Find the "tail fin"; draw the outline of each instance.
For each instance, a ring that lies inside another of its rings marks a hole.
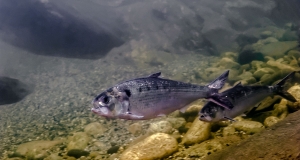
[[[219,90],[223,87],[228,78],[229,72],[229,70],[226,71],[216,79],[209,84],[207,85],[212,91],[211,95],[208,99],[223,107],[228,109],[232,109],[233,107],[233,105],[228,99],[221,96],[219,96],[218,91]]]
[[[227,71],[226,71],[216,79],[206,86],[210,87],[209,88],[218,90],[222,88],[227,80],[228,79],[229,71],[228,69]]]
[[[277,94],[286,99],[292,102],[297,102],[297,101],[291,94],[284,90],[284,86],[287,80],[288,80],[295,75],[295,71],[293,72],[292,72],[285,77],[279,82],[275,85],[277,89]]]

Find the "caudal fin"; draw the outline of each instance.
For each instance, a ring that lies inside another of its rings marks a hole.
[[[212,89],[217,89],[217,90],[221,89],[224,85],[228,78],[229,72],[229,70],[226,71],[216,79],[209,84],[207,86]]]
[[[292,102],[297,102],[297,101],[291,94],[284,90],[284,86],[287,80],[288,80],[295,75],[295,71],[293,72],[292,72],[285,77],[279,82],[275,85],[277,89],[277,94],[286,99]]]

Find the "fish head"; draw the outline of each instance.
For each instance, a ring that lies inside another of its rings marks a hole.
[[[92,101],[93,107],[91,110],[93,112],[98,115],[109,118],[113,118],[115,117],[115,113],[114,111],[116,102],[115,97],[108,92],[104,92],[100,94]]]
[[[207,122],[215,122],[219,121],[223,119],[223,111],[224,111],[223,107],[219,106],[220,105],[213,103],[215,102],[208,102],[201,110],[199,113],[199,120]]]
[[[129,98],[126,93],[126,92],[119,91],[116,87],[112,88],[111,88],[104,92],[100,94],[92,101],[93,107],[91,110],[93,112],[98,115],[108,118],[117,118],[128,119],[132,119],[130,115],[129,114],[129,106],[130,108]]]

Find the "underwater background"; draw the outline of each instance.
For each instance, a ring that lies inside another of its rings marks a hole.
[[[268,154],[264,154],[263,150],[250,145],[242,146],[249,159],[270,159],[300,159],[300,150],[299,145],[290,150],[276,154],[276,144],[282,146],[292,142],[283,141],[270,143],[263,133],[271,135],[292,135],[300,131],[300,124],[288,121],[291,113],[299,115],[296,111],[300,109],[299,102],[291,103],[276,96],[266,98],[258,107],[255,114],[236,118],[237,122],[206,123],[198,120],[198,112],[206,101],[202,99],[193,102],[184,114],[177,111],[165,117],[139,121],[115,119],[106,119],[91,112],[92,100],[100,93],[119,82],[160,72],[164,78],[202,85],[206,85],[226,70],[230,70],[229,78],[224,89],[228,89],[240,81],[245,85],[257,84],[271,85],[284,77],[291,72],[300,70],[300,52],[299,48],[300,28],[300,1],[296,0],[283,1],[277,0],[228,0],[224,1],[210,0],[192,0],[188,1],[178,0],[92,0],[88,1],[72,0],[22,0],[0,0],[0,159],[45,159],[50,160],[69,159],[112,159],[215,159],[215,155],[225,153],[217,159],[241,159],[241,155],[230,156],[230,152],[223,151],[258,135],[263,136],[261,144],[269,144]],[[295,81],[289,85],[288,91],[300,102],[300,77],[297,73]],[[292,129],[280,129],[283,124],[294,125]],[[262,151],[262,155],[250,154]]]

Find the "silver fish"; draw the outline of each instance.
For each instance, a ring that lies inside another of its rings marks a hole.
[[[290,101],[295,102],[297,101],[292,95],[287,92],[283,90],[285,82],[295,74],[295,72],[292,72],[283,79],[280,82],[273,86],[244,86],[239,83],[234,87],[223,92],[219,94],[221,99],[222,98],[225,103],[226,100],[230,101],[227,103],[232,103],[234,107],[231,109],[227,109],[215,103],[210,101],[203,107],[199,113],[200,117],[198,118],[203,121],[211,122],[215,122],[219,121],[228,120],[234,121],[233,118],[240,115],[254,107],[265,98],[269,96],[275,95],[279,95],[284,98]]]
[[[184,108],[188,104],[200,98],[207,98],[227,108],[232,108],[233,106],[227,103],[224,105],[218,96],[218,90],[221,89],[227,80],[229,71],[226,71],[219,77],[206,86],[202,86],[166,79],[160,78],[161,73],[156,73],[144,78],[138,78],[120,83],[108,89],[104,92],[100,94],[94,99],[92,103],[94,107],[90,110],[98,115],[109,118],[115,118],[137,120],[142,120],[149,119],[168,114],[176,110]]]

